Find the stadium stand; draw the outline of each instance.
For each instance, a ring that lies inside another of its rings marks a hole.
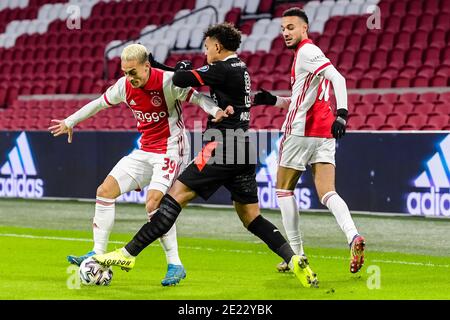
[[[202,33],[206,26],[215,22],[214,10],[205,10],[189,15],[194,10],[210,5],[217,9],[219,22],[230,21],[243,31],[243,39],[239,55],[247,63],[252,79],[252,90],[263,88],[287,94],[290,88],[289,72],[292,60],[292,52],[286,49],[280,33],[280,17],[285,9],[294,6],[303,7],[310,20],[310,36],[345,77],[349,90],[349,130],[450,130],[450,0],[339,0],[309,1],[237,0],[222,1],[214,0],[151,0],[112,1],[98,0],[6,0],[0,2],[0,129],[46,130],[51,118],[63,118],[103,91],[120,76],[120,55],[123,41],[133,38],[147,46],[157,59],[171,66],[180,60],[191,60],[196,68],[205,63],[202,47]],[[81,130],[129,130],[136,126],[130,112],[122,112],[122,107],[115,107],[104,116],[91,119],[80,125]],[[251,108],[251,126],[256,129],[280,129],[284,119],[285,112],[267,105]],[[195,120],[205,122],[205,116],[197,107],[186,105],[184,114],[186,126],[193,130]],[[370,16],[377,12],[382,16],[380,29],[368,29],[367,22]],[[74,5],[79,9],[80,21],[78,30],[72,18]],[[108,79],[104,79],[104,57],[107,52]],[[146,33],[186,15],[187,17],[150,33]]]

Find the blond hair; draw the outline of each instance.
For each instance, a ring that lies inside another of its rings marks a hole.
[[[130,44],[123,49],[121,56],[121,60],[126,61],[133,61],[135,60],[142,64],[148,61],[148,52],[145,46],[144,46],[140,44]]]

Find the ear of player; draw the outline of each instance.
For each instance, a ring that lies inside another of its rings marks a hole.
[[[333,124],[332,125],[331,132],[333,136],[335,139],[339,139],[343,137],[345,134],[347,121],[348,111],[342,108],[337,110],[337,116]]]

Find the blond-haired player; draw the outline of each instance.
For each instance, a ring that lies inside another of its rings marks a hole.
[[[63,120],[54,119],[49,129],[54,136],[68,133],[68,143],[72,142],[73,126],[94,115],[99,111],[124,102],[136,118],[138,131],[142,134],[140,141],[141,147],[121,159],[98,188],[96,195],[95,215],[93,221],[93,233],[94,245],[93,250],[82,256],[68,256],[68,262],[79,265],[85,259],[93,255],[106,252],[110,233],[115,219],[115,201],[120,195],[136,189],[143,189],[147,186],[146,210],[149,218],[158,209],[161,199],[183,169],[189,155],[189,145],[182,117],[181,102],[184,101],[196,104],[219,121],[227,115],[222,109],[218,108],[210,98],[200,94],[191,88],[180,88],[173,85],[172,81],[173,73],[151,67],[148,53],[145,47],[139,44],[132,44],[124,48],[121,57],[121,67],[124,75],[100,97],[92,101],[73,114]],[[178,250],[175,226],[159,239],[166,254],[168,271],[161,283],[165,286],[177,284],[186,274],[178,254]]]

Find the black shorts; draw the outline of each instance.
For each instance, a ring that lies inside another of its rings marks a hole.
[[[258,203],[256,176],[256,164],[206,164],[200,169],[194,160],[183,172],[177,179],[194,191],[202,198],[206,200],[222,186],[231,192],[231,199],[236,202],[243,204],[247,204]]]

